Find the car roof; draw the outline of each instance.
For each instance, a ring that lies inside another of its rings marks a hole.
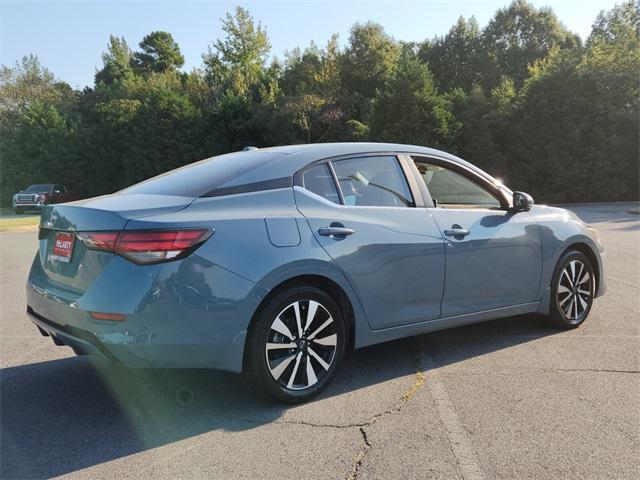
[[[244,155],[247,161],[254,161],[262,154],[268,153],[273,154],[281,153],[281,155],[271,156],[270,161],[262,168],[258,167],[235,179],[232,183],[236,185],[270,180],[290,176],[311,163],[320,160],[341,156],[377,153],[403,153],[423,155],[442,158],[460,164],[489,179],[494,180],[491,176],[474,165],[453,155],[436,149],[420,146],[404,144],[368,142],[337,142],[331,143],[303,144],[271,147],[233,153],[222,156],[232,155],[241,161]]]
[[[285,185],[288,178],[290,186],[294,174],[313,162],[338,157],[365,154],[387,154],[402,153],[424,155],[451,161],[464,166],[491,181],[496,182],[491,176],[473,165],[453,155],[434,149],[420,146],[389,143],[357,142],[345,142],[343,143],[326,143],[293,145],[262,148],[246,147],[243,151],[224,154],[187,165],[142,182],[119,192],[123,194],[140,193],[185,196],[202,196],[217,195],[235,190],[235,188],[254,184]]]

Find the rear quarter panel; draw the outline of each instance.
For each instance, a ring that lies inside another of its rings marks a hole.
[[[369,330],[365,315],[357,297],[341,271],[316,241],[305,219],[295,207],[292,187],[282,189],[198,199],[183,211],[131,220],[127,225],[127,229],[161,228],[165,226],[207,226],[216,230],[213,236],[196,251],[198,256],[255,284],[261,290],[269,291],[291,278],[304,275],[318,275],[327,278],[340,286],[350,299],[354,312],[357,333]],[[249,327],[251,316],[237,318],[238,328],[246,331]]]

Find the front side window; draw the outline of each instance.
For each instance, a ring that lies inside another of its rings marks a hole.
[[[320,164],[305,171],[303,175],[304,188],[336,204],[340,204],[340,199],[331,173],[327,164]]]
[[[445,208],[500,208],[500,202],[493,193],[458,172],[445,167],[418,160],[413,160],[433,200],[435,206]]]
[[[415,205],[408,184],[397,158],[393,156],[373,156],[336,161],[332,163],[344,198],[345,205],[358,206],[414,207]]]

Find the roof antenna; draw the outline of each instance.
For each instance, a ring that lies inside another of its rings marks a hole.
[[[241,150],[244,151],[253,151],[258,150],[258,147],[252,146],[246,146]]]

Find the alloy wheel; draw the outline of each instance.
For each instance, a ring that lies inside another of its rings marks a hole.
[[[556,297],[559,308],[565,317],[572,323],[578,323],[582,321],[593,299],[593,280],[589,270],[585,264],[579,260],[571,260],[564,268],[559,278]]]
[[[321,382],[328,373],[335,359],[338,342],[338,334],[335,322],[328,309],[318,302],[313,300],[299,300],[290,304],[279,313],[273,321],[268,334],[265,352],[267,365],[271,376],[283,387],[290,390],[303,390]]]

